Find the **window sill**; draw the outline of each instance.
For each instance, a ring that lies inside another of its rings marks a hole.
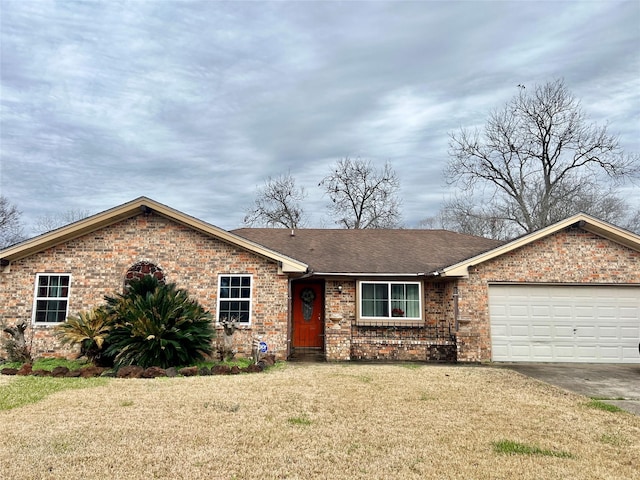
[[[356,319],[356,326],[368,326],[391,327],[421,327],[425,324],[424,320],[420,319],[410,319],[391,318],[387,319]]]

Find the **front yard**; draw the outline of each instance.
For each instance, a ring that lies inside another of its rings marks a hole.
[[[55,391],[40,400],[0,412],[0,478],[13,479],[257,479],[515,479],[640,479],[640,417],[624,412],[610,412],[595,408],[588,399],[538,382],[507,370],[468,366],[327,364],[287,364],[262,374],[150,379],[100,379],[86,388]],[[0,405],[13,385],[26,377],[0,377]],[[33,378],[29,381],[58,381],[80,386],[85,379]]]

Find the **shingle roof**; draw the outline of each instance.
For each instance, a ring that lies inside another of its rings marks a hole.
[[[310,269],[317,273],[347,274],[353,273],[403,274],[431,273],[502,245],[504,242],[442,230],[421,230],[403,229],[399,230],[377,229],[297,229],[293,231],[289,229],[263,228],[241,228],[231,232],[309,265]]]

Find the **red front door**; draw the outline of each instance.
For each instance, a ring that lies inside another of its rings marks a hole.
[[[292,294],[293,292],[293,348],[306,347],[315,348],[324,346],[323,338],[324,314],[324,300],[323,284],[318,282],[300,282],[298,283],[293,283]]]

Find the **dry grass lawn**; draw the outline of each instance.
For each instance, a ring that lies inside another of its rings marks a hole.
[[[102,387],[58,392],[34,404],[0,412],[0,479],[475,479],[640,479],[640,417],[624,412],[608,412],[586,407],[587,399],[538,382],[506,370],[483,367],[375,365],[289,364],[262,374],[145,380],[110,380]],[[495,452],[493,444],[506,439],[569,457],[535,454],[507,454]],[[13,379],[2,378],[0,389]]]

